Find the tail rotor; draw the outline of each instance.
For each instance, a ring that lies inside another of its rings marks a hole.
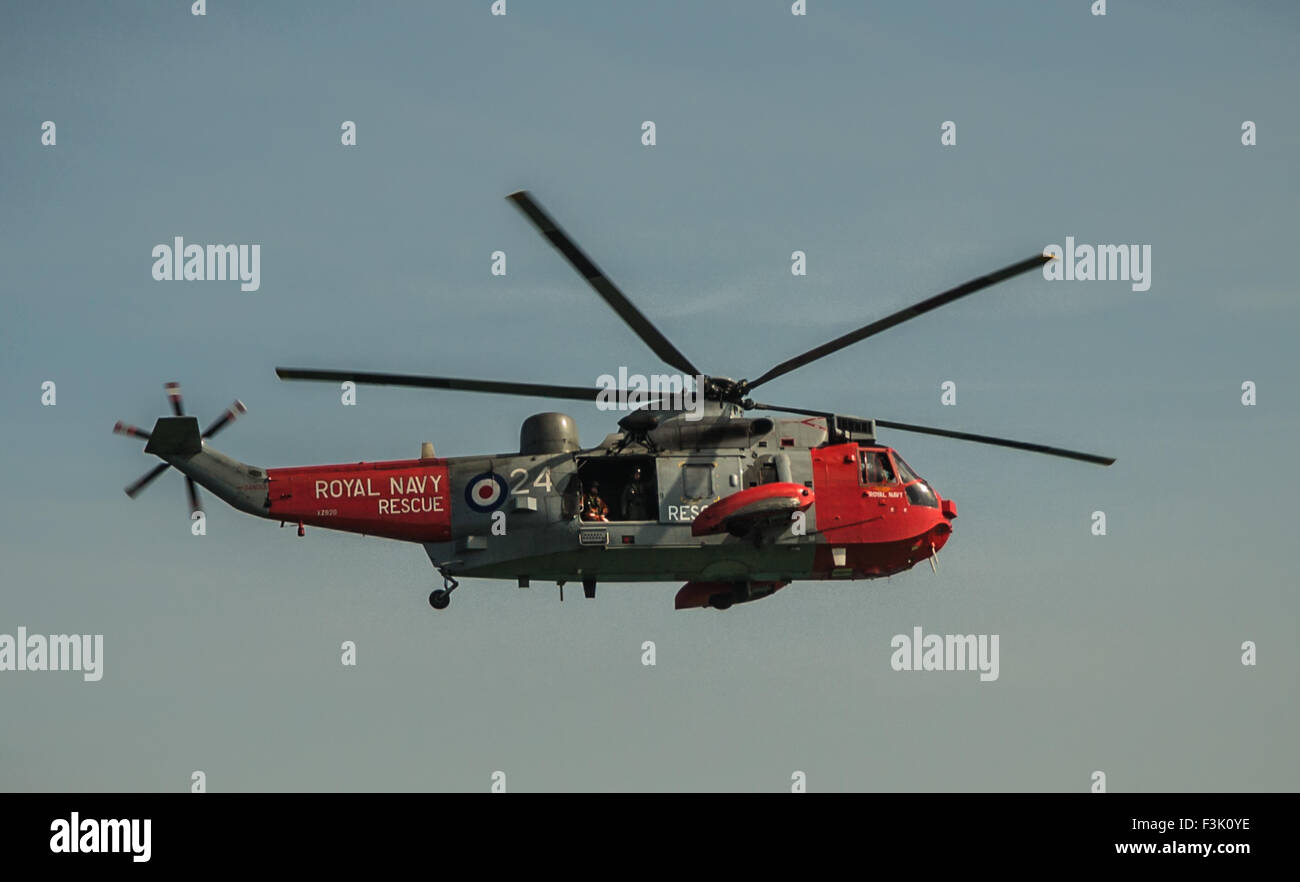
[[[154,435],[168,418],[162,418],[152,432],[118,421],[113,428],[114,433],[129,437],[142,438],[148,442],[144,452],[160,455],[176,451],[164,449],[168,446],[155,444]],[[243,403],[237,400],[199,435],[199,443],[216,435],[247,410]],[[171,467],[170,463],[163,462],[146,473],[125,488],[126,495],[133,499],[141,493],[156,479]],[[173,413],[173,420],[185,418],[183,399],[179,383],[169,381],[164,387]],[[186,487],[191,514],[203,510],[197,484],[187,474]],[[189,437],[192,442],[195,429],[191,427]]]

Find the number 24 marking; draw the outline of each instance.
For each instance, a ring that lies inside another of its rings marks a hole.
[[[528,471],[522,467],[511,470],[510,478],[513,482],[518,474],[518,481],[512,488],[512,494],[517,495],[530,493],[527,483],[528,479]],[[543,468],[532,483],[533,487],[541,488],[550,493],[553,487],[549,468]]]

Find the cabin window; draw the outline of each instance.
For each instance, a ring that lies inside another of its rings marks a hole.
[[[683,466],[682,476],[683,498],[692,499],[701,499],[712,498],[715,494],[713,488],[713,476],[714,468],[712,464],[687,464]]]

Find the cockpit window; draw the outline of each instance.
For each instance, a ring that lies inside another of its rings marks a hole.
[[[887,455],[882,451],[867,451],[861,451],[861,480],[863,484],[893,483],[895,481],[894,474]]]
[[[933,508],[939,508],[938,499],[932,490],[908,465],[895,451],[894,458],[897,465],[900,480],[906,485],[905,490],[911,504]]]
[[[911,504],[932,508],[939,508],[939,503],[933,491],[922,481],[915,481],[905,486],[905,491]]]
[[[904,484],[920,478],[896,452],[894,457],[898,467],[900,479]]]

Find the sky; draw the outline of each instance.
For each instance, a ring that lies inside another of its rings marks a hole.
[[[509,791],[789,791],[797,771],[810,791],[1089,791],[1102,771],[1109,791],[1255,791],[1300,789],[1296,579],[1290,552],[1300,406],[1293,342],[1300,323],[1295,281],[1297,6],[1283,2],[1110,2],[1104,18],[1087,1],[871,4],[809,0],[803,17],[786,2],[539,3],[464,3],[210,2],[200,18],[183,2],[52,2],[0,9],[0,406],[5,417],[0,504],[0,632],[103,634],[103,679],[90,683],[74,672],[0,671],[0,791],[187,791],[200,770],[210,791],[487,791],[500,771]],[[118,419],[148,427],[167,410],[162,384],[175,379],[202,423],[239,398],[250,409],[214,446],[262,467],[415,457],[426,439],[445,457],[512,450],[527,415],[557,408],[573,415],[587,445],[614,429],[611,415],[575,402],[363,387],[350,408],[333,385],[279,382],[277,364],[587,384],[606,373],[666,370],[503,197],[527,187],[677,346],[709,373],[743,378],[910,303],[1074,237],[1077,243],[1150,245],[1152,286],[1022,276],[898,327],[764,386],[767,401],[1049,443],[1117,457],[1109,468],[926,436],[881,432],[960,512],[940,561],[881,581],[803,583],[725,612],[672,609],[678,583],[602,585],[594,602],[547,585],[465,580],[446,612],[426,604],[437,578],[420,546],[313,529],[304,537],[208,500],[207,535],[191,536],[182,479],[172,471],[133,501],[121,491],[152,462],[110,429]],[[258,243],[262,283],[155,281],[152,248],[179,235],[194,243]],[[926,634],[998,634],[1001,674],[894,671],[891,638],[920,626]],[[792,251],[807,253],[807,276],[791,274]],[[507,252],[507,275],[489,272],[495,250]],[[356,122],[356,146],[341,144],[342,122]],[[940,403],[943,382],[956,383],[956,405]]]

